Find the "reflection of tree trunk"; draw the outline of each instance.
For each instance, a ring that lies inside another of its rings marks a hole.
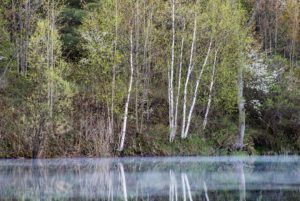
[[[207,190],[207,186],[205,180],[203,183],[205,196],[206,200],[206,201],[210,201],[209,198]]]
[[[239,181],[239,201],[246,201],[246,188],[245,179],[244,170],[243,166],[244,168],[243,162],[238,162],[238,164],[236,164],[236,171],[238,172],[239,178],[238,177]]]
[[[184,175],[185,174],[181,174],[182,187],[183,193],[183,201],[186,201],[186,189]]]
[[[193,201],[192,197],[191,190],[188,178],[186,174],[187,173],[182,173],[181,176],[182,180],[183,196],[183,200],[186,201],[186,192],[188,195],[189,201]]]
[[[114,199],[114,192],[113,181],[112,176],[113,176],[111,172],[109,172],[108,188],[108,195],[107,200],[109,201],[113,201]]]
[[[169,201],[174,201],[174,197],[175,199],[175,201],[179,200],[178,199],[177,186],[177,182],[176,177],[173,171],[170,171],[170,188],[169,197]]]
[[[118,165],[120,173],[121,181],[122,188],[123,192],[124,201],[127,201],[128,200],[127,191],[126,179],[125,176],[124,167],[122,163],[119,163]]]
[[[32,176],[34,180],[34,185],[36,188],[36,192],[39,196],[39,200],[45,200],[45,196],[44,193],[45,189],[44,178],[41,170],[40,165],[38,160],[32,160]]]

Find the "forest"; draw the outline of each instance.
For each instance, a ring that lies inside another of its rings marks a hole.
[[[120,156],[220,155],[237,154],[293,154],[300,153],[300,0],[0,0],[0,158],[30,158]]]

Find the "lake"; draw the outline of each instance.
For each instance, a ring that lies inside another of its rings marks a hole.
[[[295,201],[300,200],[300,156],[269,156],[267,157],[192,157],[124,158],[92,158],[58,159],[32,160],[18,159],[0,160],[0,200],[105,200],[110,201],[121,200],[130,201],[128,200],[185,201],[197,200],[210,201],[277,201]]]

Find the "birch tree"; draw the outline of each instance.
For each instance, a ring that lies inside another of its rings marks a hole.
[[[121,133],[121,138],[118,150],[121,151],[123,151],[124,147],[126,132],[127,127],[128,111],[131,94],[133,81],[134,72],[133,57],[133,31],[131,28],[130,33],[130,79],[128,87],[127,99],[125,105],[125,109],[123,117],[123,123]]]
[[[144,120],[146,115],[146,120],[149,121],[149,115],[150,117],[149,110],[149,104],[150,106],[149,99],[150,82],[151,62],[151,49],[152,29],[153,7],[152,7],[150,12],[150,16],[148,20],[147,25],[145,36],[144,48],[143,57],[143,79],[144,77],[143,84],[143,89],[142,106],[140,127],[140,131],[143,132],[144,130]],[[145,16],[146,14],[146,8],[144,8],[145,12]]]
[[[245,106],[244,91],[244,87],[243,74],[244,68],[243,64],[239,67],[238,72],[238,103],[239,119],[239,123],[238,140],[236,146],[237,149],[242,149],[244,146],[245,125]]]
[[[182,73],[183,55],[184,42],[185,38],[183,36],[181,43],[180,58],[179,65],[179,69],[177,85],[177,90],[175,106],[174,124],[174,131],[172,135],[171,141],[173,141],[176,135],[178,123],[178,118],[179,104],[179,100],[181,92],[181,85]]]
[[[109,123],[110,130],[110,134],[113,135],[114,133],[114,122],[115,102],[116,78],[116,68],[117,62],[115,61],[117,56],[117,52],[118,36],[118,0],[115,0],[115,31],[114,48],[114,62],[112,70],[112,81],[111,98],[111,107],[110,112],[111,110],[110,121],[110,125]]]
[[[214,84],[215,79],[215,75],[216,65],[217,55],[218,51],[216,50],[215,49],[215,54],[213,66],[211,78],[209,89],[209,94],[208,101],[205,114],[203,122],[203,130],[205,130],[207,124],[208,118],[208,116],[212,100],[212,92]]]
[[[171,143],[174,139],[175,135],[175,130],[174,132],[175,127],[174,108],[174,88],[173,84],[174,80],[174,70],[175,44],[175,0],[171,0],[172,2],[172,37],[171,56],[171,62],[168,73],[168,91],[169,99],[168,97],[169,103],[169,118],[170,136],[169,140]]]
[[[208,59],[210,54],[212,42],[212,38],[211,41],[210,41],[206,56],[204,60],[204,62],[201,69],[196,81],[196,84],[194,90],[192,102],[189,112],[186,125],[185,128],[184,133],[182,137],[182,138],[186,138],[188,135],[190,125],[194,108],[195,106],[198,94],[199,86],[204,70],[207,64]]]
[[[32,144],[29,146],[32,147],[32,157],[37,157],[42,149],[50,148],[49,142],[55,138],[54,134],[55,124],[57,119],[65,119],[67,118],[65,114],[61,114],[55,111],[67,110],[69,105],[69,97],[72,96],[72,86],[65,80],[67,65],[62,59],[61,44],[59,38],[55,20],[60,11],[58,3],[50,0],[43,3],[47,11],[45,15],[45,19],[40,19],[37,23],[36,29],[33,35],[31,36],[28,49],[28,64],[30,67],[30,72],[27,77],[33,82],[33,89],[26,97],[29,101],[24,105],[26,109],[30,111],[26,116],[26,120],[32,132]]]
[[[187,100],[187,96],[189,81],[190,78],[194,67],[193,62],[194,48],[196,39],[197,29],[197,22],[196,17],[195,15],[194,23],[194,27],[192,43],[190,51],[190,57],[189,62],[188,69],[185,82],[183,96],[183,113],[182,117],[181,134],[181,138],[186,138],[185,134],[186,132],[186,120]]]
[[[82,136],[86,135],[85,130],[90,130],[99,143],[103,140],[101,147],[111,148],[110,146],[115,138],[114,134],[119,127],[118,123],[122,115],[118,113],[121,110],[126,86],[122,76],[119,76],[120,70],[124,63],[123,53],[119,50],[126,46],[124,38],[120,37],[123,33],[125,27],[120,25],[124,19],[124,15],[122,12],[122,6],[119,0],[111,1],[107,0],[88,11],[80,27],[79,31],[84,42],[82,46],[87,54],[87,56],[80,61],[81,70],[79,70],[80,74],[80,87],[84,92],[84,99],[89,99],[93,102],[104,107],[105,111],[101,109],[98,110],[99,114],[95,115],[90,111],[87,113],[82,107],[82,112],[85,113],[80,119],[83,125],[88,124],[85,126],[81,126],[80,132]],[[93,121],[97,121],[97,125],[101,125],[105,122],[105,126],[98,126],[98,128],[93,128]],[[87,118],[88,114],[92,117]],[[87,137],[83,137],[84,141]]]
[[[139,54],[140,46],[140,25],[141,27],[140,18],[141,14],[140,13],[140,8],[139,1],[136,1],[135,5],[136,9],[135,14],[134,20],[135,18],[135,46],[134,44],[135,51],[134,49],[135,54],[135,58],[134,62],[135,68],[135,116],[136,124],[135,126],[137,131],[140,132],[139,110],[140,97],[139,93],[140,94],[140,70]]]

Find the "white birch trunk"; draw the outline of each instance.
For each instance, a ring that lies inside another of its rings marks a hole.
[[[55,22],[54,5],[54,1],[52,1],[51,10],[51,37],[50,42],[51,40],[51,52],[50,56],[51,62],[50,68],[51,72],[53,72],[55,63],[54,52],[54,36]],[[54,99],[54,85],[53,80],[51,77],[50,84],[51,92],[50,103],[50,116],[52,119],[53,115]]]
[[[133,77],[134,72],[133,61],[133,31],[131,28],[130,37],[130,44],[131,48],[130,53],[130,71],[131,69],[130,78],[128,92],[127,96],[127,100],[126,100],[124,116],[123,120],[123,124],[121,132],[121,139],[118,151],[122,151],[124,150],[124,146],[126,131],[127,126],[128,110],[130,99],[132,89]]]
[[[140,28],[140,20],[139,5],[139,1],[136,1],[135,23],[135,65],[136,73],[135,71],[136,76],[135,83],[135,113],[136,127],[136,131],[139,132],[140,132],[139,119],[139,107],[140,99],[139,95],[140,87],[140,78],[139,54],[139,48]]]
[[[209,89],[209,96],[206,110],[205,115],[203,122],[203,130],[205,130],[207,124],[208,118],[208,116],[212,100],[212,91],[214,83],[215,75],[216,63],[217,55],[217,51],[216,49],[215,56],[213,66],[211,78],[211,81]]]
[[[53,72],[55,63],[54,52],[54,36],[55,22],[54,5],[54,1],[50,1],[50,0],[48,2],[48,16],[49,29],[47,32],[47,68],[51,71],[49,72]],[[48,81],[48,101],[49,113],[49,117],[51,118],[53,117],[54,97],[54,85],[52,75],[51,75]]]
[[[177,88],[177,92],[175,106],[174,124],[174,127],[173,132],[171,138],[171,142],[174,141],[175,137],[176,137],[178,122],[178,109],[179,101],[181,86],[182,69],[183,57],[184,38],[182,38],[181,46],[180,57],[179,72],[178,77]]]
[[[112,83],[111,100],[111,114],[109,128],[110,126],[109,131],[110,135],[113,135],[114,131],[114,106],[116,82],[116,63],[115,60],[113,66],[112,79]],[[115,0],[115,32],[114,49],[114,60],[116,57],[117,48],[118,34],[118,0]]]
[[[150,67],[148,59],[149,59],[148,54],[150,47],[151,49],[151,44],[149,41],[150,36],[151,32],[151,26],[152,16],[153,12],[151,11],[149,20],[148,20],[146,33],[144,47],[144,57],[143,55],[144,61],[143,63],[144,67],[144,71],[143,96],[142,112],[141,119],[141,132],[143,132],[144,128],[144,120],[145,112],[147,115],[148,111],[148,104],[149,100],[148,101],[149,91]],[[147,108],[147,109],[145,109],[145,105]]]
[[[243,78],[243,67],[242,65],[239,69],[238,76],[238,88],[239,86],[238,93],[238,100],[239,118],[239,134],[238,141],[236,147],[238,149],[242,149],[244,146],[244,142],[245,124],[245,100],[243,94],[244,83]]]
[[[193,37],[191,49],[190,56],[189,64],[188,69],[187,75],[184,87],[183,107],[183,111],[182,124],[181,138],[184,138],[185,134],[186,122],[186,117],[187,93],[189,81],[193,68],[194,68],[193,61],[194,48],[195,44],[197,29],[197,24],[196,17],[195,15],[194,26]]]
[[[169,140],[171,143],[174,127],[174,93],[173,89],[174,73],[174,61],[175,43],[175,0],[172,0],[172,38],[171,57],[171,63],[169,75],[169,113],[170,117],[169,118],[170,136]]]
[[[212,43],[212,39],[210,42],[206,56],[206,57],[203,64],[200,72],[196,81],[196,83],[194,91],[192,103],[189,113],[188,117],[187,122],[184,133],[183,138],[186,138],[188,134],[189,130],[189,128],[191,121],[192,115],[195,105],[197,98],[198,92],[200,81],[202,77],[202,75],[206,66],[210,53]]]

